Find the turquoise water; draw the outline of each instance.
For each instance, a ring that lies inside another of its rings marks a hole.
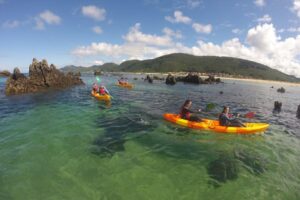
[[[300,121],[295,116],[300,97],[300,87],[284,86],[288,92],[280,94],[275,91],[280,85],[274,85],[275,89],[271,89],[272,84],[227,81],[220,85],[191,85],[179,83],[174,86],[168,86],[161,82],[149,84],[141,80],[133,80],[137,75],[127,75],[136,86],[132,91],[115,86],[116,76],[100,77],[114,97],[110,106],[97,101],[89,95],[93,77],[87,75],[82,78],[88,84],[66,90],[54,91],[48,93],[34,94],[6,97],[4,93],[5,78],[0,80],[0,199],[144,199],[300,199]],[[177,112],[186,97],[193,99],[193,108],[203,107],[212,101],[219,106],[212,112],[218,112],[224,104],[234,107],[233,112],[245,113],[254,110],[258,115],[252,121],[269,122],[271,125],[264,135],[244,136],[219,134],[187,129],[168,123],[161,118],[164,112]],[[283,109],[281,113],[272,113],[274,100],[283,101]],[[219,91],[225,91],[222,96]]]

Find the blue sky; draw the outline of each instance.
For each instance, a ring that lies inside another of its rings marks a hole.
[[[29,65],[34,57],[40,60],[44,58],[59,67],[72,64],[87,66],[109,62],[119,63],[128,59],[147,59],[170,53],[180,52],[198,55],[230,56],[248,59],[265,64],[289,74],[300,76],[300,0],[163,0],[89,0],[84,1],[76,0],[69,1],[53,0],[27,0],[26,3],[19,0],[0,0],[0,70],[7,69],[11,70],[15,67],[19,67],[23,71],[27,71]]]

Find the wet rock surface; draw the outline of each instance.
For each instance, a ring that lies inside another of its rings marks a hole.
[[[0,77],[7,77],[11,75],[11,73],[9,71],[5,70],[4,71],[0,71]]]
[[[15,68],[12,75],[7,79],[5,91],[7,95],[11,95],[27,93],[32,93],[36,92],[45,91],[49,89],[62,89],[76,85],[84,84],[80,78],[79,74],[75,74],[71,73],[65,74],[57,69],[52,63],[50,67],[45,59],[40,62],[35,59],[33,59],[32,63],[29,67],[29,75],[28,77],[21,73],[19,69]]]

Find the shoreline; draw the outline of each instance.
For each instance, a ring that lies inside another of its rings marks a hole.
[[[293,86],[300,86],[300,83],[288,82],[282,81],[268,80],[249,78],[243,78],[233,77],[229,77],[223,76],[225,77],[219,76],[215,76],[215,78],[220,78],[222,82],[222,79],[227,80],[243,81],[248,82],[252,82],[268,84],[286,85]],[[149,72],[107,72],[105,73],[110,73],[115,74],[113,73],[120,74],[129,74],[146,75],[157,75],[165,77],[170,73]],[[187,74],[187,72],[174,72],[176,73],[171,73],[172,75],[177,76],[183,76]],[[209,76],[207,75],[200,75],[201,78],[206,78]]]

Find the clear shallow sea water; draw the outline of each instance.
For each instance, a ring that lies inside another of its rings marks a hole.
[[[290,199],[300,199],[300,120],[296,118],[296,110],[300,100],[300,87],[284,85],[287,92],[282,95],[275,90],[283,85],[232,81],[225,81],[225,84],[215,85],[194,85],[178,83],[174,86],[169,86],[156,80],[153,85],[143,81],[138,75],[127,75],[136,86],[132,91],[115,86],[116,76],[104,76],[100,78],[110,91],[113,97],[111,105],[96,101],[90,94],[90,89],[95,77],[86,75],[82,77],[86,85],[64,90],[45,93],[6,97],[4,93],[5,79],[0,77],[0,199],[109,199],[233,199]],[[254,110],[258,115],[249,121],[269,122],[271,126],[263,135],[245,136],[220,134],[183,128],[163,120],[162,114],[166,112],[176,112],[187,97],[192,99],[194,108],[204,108],[211,101],[219,106],[212,112],[219,112],[224,104],[231,106],[234,112],[244,113]],[[283,104],[282,113],[272,113],[274,100],[280,100]],[[140,80],[132,80],[137,76]],[[221,90],[224,94],[220,95]]]

